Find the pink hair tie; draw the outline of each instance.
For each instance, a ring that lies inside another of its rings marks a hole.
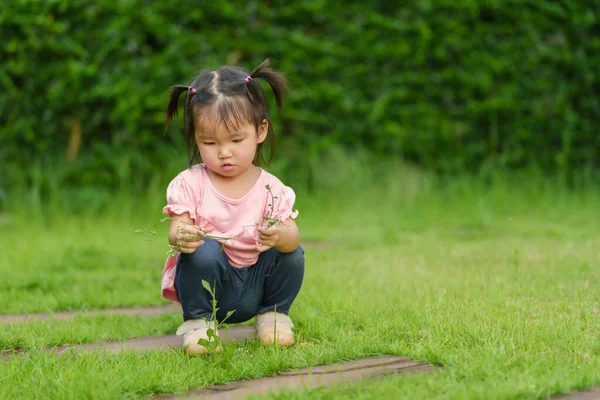
[[[245,78],[245,82],[247,83],[251,81],[252,79],[253,78],[249,75]]]
[[[189,88],[188,86],[188,91],[192,93],[192,94],[196,93],[196,89],[190,86]]]

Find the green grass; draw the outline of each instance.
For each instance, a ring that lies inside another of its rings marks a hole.
[[[306,247],[306,281],[291,313],[297,328],[298,345],[277,351],[252,341],[229,344],[226,353],[212,357],[188,357],[182,351],[75,354],[54,357],[41,351],[47,346],[173,333],[180,322],[179,314],[156,317],[79,317],[71,321],[33,322],[0,326],[0,349],[29,348],[32,352],[0,363],[0,398],[144,398],[151,394],[176,392],[214,384],[271,375],[279,371],[382,354],[398,354],[444,366],[436,374],[391,378],[342,387],[283,393],[269,397],[281,399],[405,398],[484,399],[534,399],[600,385],[600,247],[600,194],[595,187],[569,192],[551,181],[536,178],[525,180],[498,177],[490,184],[464,177],[445,181],[411,170],[402,169],[378,175],[378,184],[369,184],[372,175],[342,176],[339,183],[352,178],[356,186],[348,190],[329,190],[327,195],[298,195],[299,223],[304,238],[330,241],[332,248]],[[0,302],[4,314],[164,304],[159,294],[160,276],[167,248],[163,225],[155,242],[147,242],[132,232],[150,225],[161,217],[159,200],[124,215],[112,209],[102,215],[69,216],[53,214],[27,221],[17,212],[0,223]],[[335,187],[336,178],[328,177],[330,187]]]

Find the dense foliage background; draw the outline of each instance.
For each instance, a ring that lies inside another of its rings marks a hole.
[[[339,2],[319,0],[180,1],[102,0],[72,2],[67,0],[12,0],[3,5],[0,15],[0,196],[19,182],[36,180],[28,166],[35,162],[66,166],[59,182],[63,185],[92,185],[114,190],[123,174],[135,174],[137,182],[146,182],[167,157],[186,154],[178,129],[165,136],[164,113],[170,84],[188,84],[201,69],[232,63],[251,70],[266,57],[289,77],[292,87],[283,117],[276,126],[281,148],[278,157],[296,169],[334,147],[357,148],[397,157],[437,171],[476,171],[489,167],[516,168],[535,166],[546,171],[586,171],[589,176],[600,163],[600,4],[590,0],[547,0],[409,1],[397,6],[388,1]]]

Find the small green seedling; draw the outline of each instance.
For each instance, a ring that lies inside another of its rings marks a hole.
[[[217,307],[216,292],[216,283],[214,289],[211,289],[210,284],[206,281],[202,279],[202,285],[211,295],[212,316],[211,319],[214,323],[214,327],[207,330],[208,339],[199,338],[198,344],[199,344],[207,348],[210,354],[214,354],[220,346],[224,347],[220,338],[216,333],[218,329],[236,310],[232,310],[228,311],[224,319],[220,323],[217,319],[217,311],[220,309]],[[227,333],[227,325],[225,329]],[[209,323],[211,322],[204,319]]]

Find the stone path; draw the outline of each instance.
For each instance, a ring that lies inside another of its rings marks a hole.
[[[106,341],[93,343],[79,344],[64,344],[60,346],[46,349],[46,352],[50,353],[54,352],[57,357],[69,351],[83,352],[106,351],[116,353],[127,350],[156,350],[167,351],[172,349],[181,347],[182,339],[180,336],[172,335],[164,335],[162,336],[150,336],[134,338],[121,341]],[[220,332],[224,340],[231,341],[239,341],[254,338],[254,326],[234,326],[229,328],[227,334],[224,330]],[[1,356],[2,360],[7,360],[15,356],[26,353],[26,350],[17,350],[13,352],[3,352]]]
[[[65,320],[73,318],[77,316],[121,315],[131,315],[154,316],[158,316],[164,313],[181,312],[181,308],[179,304],[170,303],[166,305],[160,306],[116,308],[103,309],[97,310],[44,313],[9,315],[0,315],[0,324],[15,323],[21,323],[34,320]]]
[[[595,388],[597,389],[592,389],[584,391],[572,392],[566,395],[560,397],[556,397],[555,400],[600,400],[600,388]]]
[[[426,373],[432,372],[436,367],[417,361],[413,361],[406,357],[390,356],[379,356],[338,364],[314,367],[298,370],[279,373],[275,376],[220,385],[173,395],[151,397],[153,400],[160,399],[211,399],[226,400],[241,399],[251,395],[263,394],[283,390],[290,390],[313,389],[321,386],[342,385],[392,374],[403,374]]]

